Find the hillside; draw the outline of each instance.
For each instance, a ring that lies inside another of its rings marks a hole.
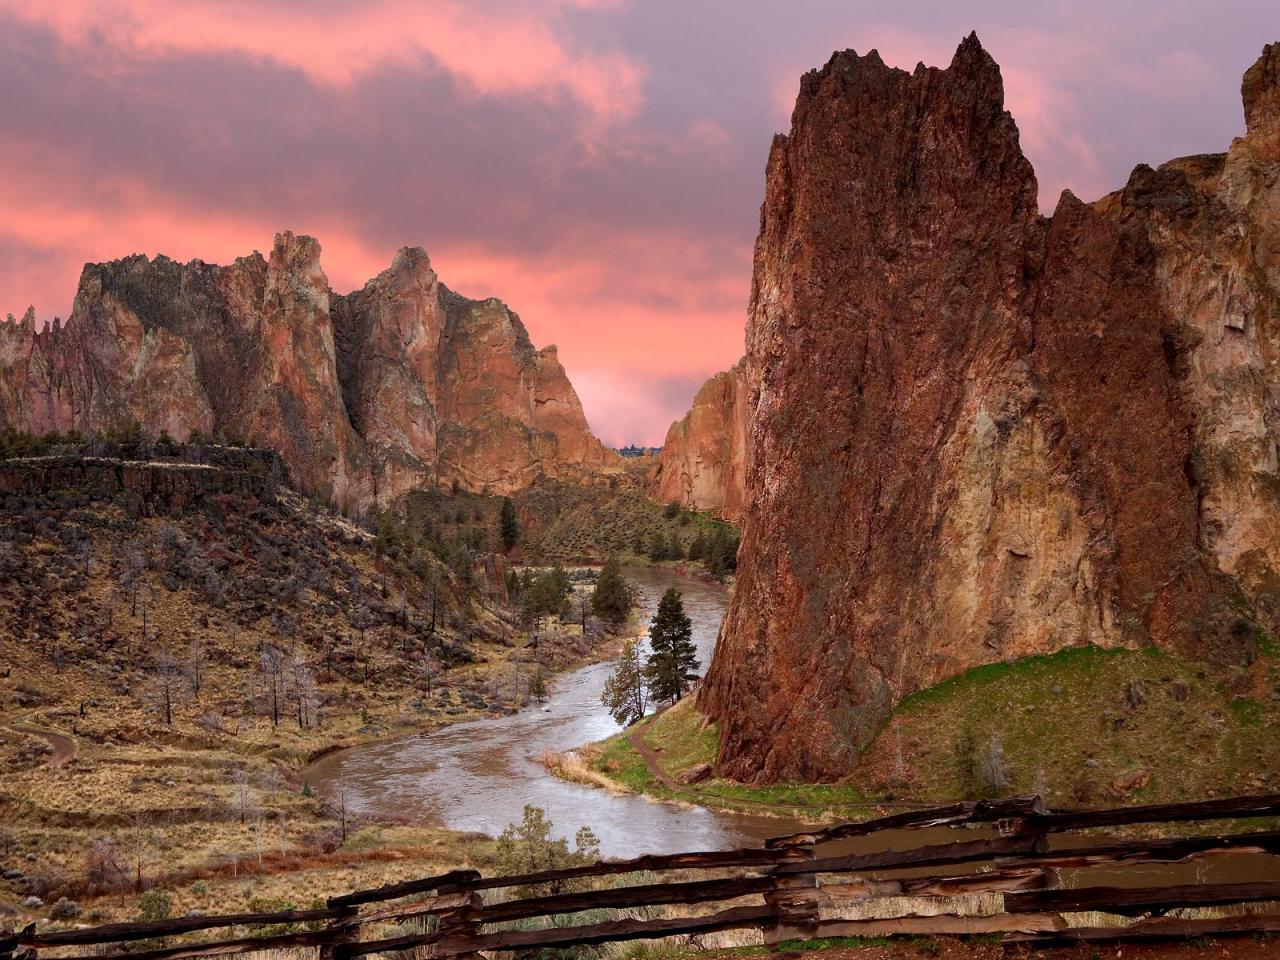
[[[131,439],[67,445],[0,462],[0,761],[9,775],[0,784],[0,900],[86,898],[163,883],[177,889],[184,908],[206,909],[236,895],[234,877],[253,872],[255,895],[302,901],[316,871],[327,871],[325,886],[423,872],[463,857],[458,838],[432,828],[359,825],[343,810],[313,794],[297,774],[306,760],[328,749],[514,709],[529,698],[534,678],[598,655],[599,635],[582,636],[579,625],[543,624],[535,653],[506,601],[504,560],[429,539],[390,519],[368,532],[295,493],[279,458],[267,451],[207,446],[170,446]]]
[[[734,529],[706,514],[653,500],[636,485],[621,483],[588,486],[545,480],[511,496],[520,524],[520,538],[511,555],[514,561],[599,564],[612,554],[630,562],[698,560],[689,554],[699,538],[708,543],[718,534],[738,542]],[[421,490],[408,494],[401,503],[409,524],[445,540],[459,539],[482,551],[500,550],[497,533],[503,497],[462,491]],[[656,537],[669,547],[663,555],[655,556],[653,548]]]

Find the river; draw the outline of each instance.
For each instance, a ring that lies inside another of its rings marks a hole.
[[[604,683],[614,664],[610,662],[589,665],[560,675],[549,686],[548,701],[512,715],[464,722],[429,733],[410,735],[329,755],[307,769],[306,780],[323,794],[332,796],[340,779],[345,785],[348,807],[358,814],[391,816],[467,831],[497,835],[507,824],[520,820],[526,803],[544,808],[558,835],[571,837],[580,825],[589,825],[600,839],[602,855],[617,856],[729,848],[756,844],[764,838],[800,829],[794,821],[682,807],[566,782],[548,774],[539,760],[544,749],[563,751],[606,738],[620,729],[599,701]],[[672,585],[681,590],[703,670],[708,665],[730,594],[722,587],[685,578],[663,568],[639,567],[625,571],[641,592],[640,618],[647,623],[662,593]]]
[[[493,835],[520,818],[526,803],[545,808],[558,836],[571,837],[580,825],[589,825],[599,837],[603,856],[620,857],[758,845],[765,838],[803,829],[796,821],[672,805],[561,781],[546,772],[539,759],[545,747],[560,752],[609,737],[620,729],[600,704],[600,691],[614,664],[602,662],[567,672],[550,684],[548,701],[508,716],[465,722],[430,733],[410,735],[329,755],[310,767],[304,776],[319,792],[332,796],[340,779],[345,783],[348,807],[358,814],[388,816]],[[1280,859],[1225,855],[1178,864],[1119,865],[1058,873],[1061,886],[1104,882],[1118,886],[1280,879]],[[642,593],[640,616],[647,622],[664,590],[673,585],[682,591],[704,671],[709,662],[729,596],[726,589],[681,577],[663,568],[640,567],[626,572]],[[944,827],[917,831],[889,831],[823,845],[825,855],[949,842],[956,836]],[[1055,838],[1053,846],[1068,846],[1080,840],[1066,835]],[[989,836],[991,832],[979,829],[968,837]],[[1269,865],[1259,877],[1259,862]]]

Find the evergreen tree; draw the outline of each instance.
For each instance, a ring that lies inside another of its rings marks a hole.
[[[510,497],[503,497],[501,508],[499,529],[501,541],[505,550],[510,551],[519,540],[519,523],[514,505]]]
[[[691,542],[688,551],[688,559],[692,561],[697,560],[702,560],[705,558],[707,549],[707,541],[703,532],[700,529]]]
[[[684,611],[681,592],[671,587],[663,594],[649,630],[651,652],[644,671],[654,701],[676,701],[683,695],[697,675],[700,666],[693,641],[691,621]]]
[[[645,715],[648,705],[648,691],[637,643],[629,640],[624,647],[616,668],[606,681],[601,699],[615,721],[623,726],[629,726],[639,721]]]
[[[557,562],[548,575],[548,583],[545,589],[548,613],[563,617],[569,610],[569,599],[572,593],[572,584],[562,563]]]
[[[601,571],[591,597],[592,612],[607,624],[616,629],[628,620],[635,605],[634,590],[629,582],[623,577],[620,564],[616,557],[610,557]]]
[[[725,524],[717,524],[707,545],[704,559],[708,572],[717,577],[721,577],[736,570],[736,558],[739,542],[737,534]]]
[[[667,558],[668,550],[666,540],[661,531],[653,534],[649,547],[648,554],[649,559],[653,562],[661,562]]]

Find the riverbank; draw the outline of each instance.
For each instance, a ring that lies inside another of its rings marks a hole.
[[[717,749],[716,729],[698,714],[692,698],[621,733],[575,751],[577,761],[554,764],[558,769],[609,788],[630,790],[656,799],[730,810],[777,810],[788,816],[847,818],[876,807],[945,803],[958,798],[1038,793],[1054,806],[1071,807],[1132,802],[1163,802],[1274,789],[1274,772],[1280,765],[1280,659],[1268,641],[1248,667],[1184,661],[1163,651],[1074,648],[1051,655],[976,668],[905,699],[844,781],[836,784],[744,785],[715,779],[711,772]]]
[[[253,900],[302,906],[346,888],[376,886],[463,865],[482,866],[492,855],[492,839],[391,815],[360,815],[341,796],[323,795],[307,782],[306,769],[317,757],[512,714],[536,699],[538,686],[569,670],[615,657],[622,638],[575,624],[544,621],[533,635],[499,604],[477,605],[472,619],[441,622],[440,655],[420,663],[422,646],[397,634],[396,593],[383,602],[392,626],[370,623],[354,657],[321,651],[305,667],[282,663],[279,713],[272,717],[272,675],[257,666],[266,644],[278,641],[274,622],[238,627],[222,610],[193,609],[184,594],[157,589],[135,608],[126,603],[114,610],[114,631],[174,637],[209,628],[199,656],[161,673],[151,666],[154,650],[142,644],[118,645],[99,662],[69,657],[42,670],[19,658],[9,639],[0,637],[0,652],[13,665],[0,680],[9,709],[0,713],[0,759],[9,775],[0,786],[0,899],[29,916],[44,916],[64,897],[84,919],[107,922],[132,918],[143,889],[165,888],[176,912],[236,910]],[[291,693],[295,670],[315,686],[301,705]],[[397,583],[373,562],[361,572],[376,585]],[[95,566],[87,588],[106,596],[111,587]],[[304,614],[294,629],[316,629]]]
[[[548,701],[515,715],[469,722],[421,736],[404,737],[328,758],[307,773],[317,791],[328,796],[342,782],[354,809],[376,816],[393,814],[466,832],[498,833],[506,823],[519,819],[525,803],[541,806],[561,831],[571,837],[577,826],[588,826],[598,835],[605,856],[633,856],[639,853],[741,847],[794,828],[771,812],[767,817],[751,811],[724,813],[652,803],[638,794],[614,795],[551,776],[544,767],[543,753],[562,753],[583,743],[605,739],[620,730],[599,699],[613,664],[599,663],[565,673],[552,686]],[[644,600],[636,622],[643,626],[665,590],[673,586],[683,591],[700,661],[708,663],[729,595],[725,587],[681,576],[668,567],[628,567],[624,573],[640,587]]]
[[[553,755],[545,758],[549,771],[583,784],[649,797],[663,802],[704,807],[711,810],[818,823],[874,816],[903,804],[878,800],[849,785],[793,784],[754,786],[720,780],[712,775],[717,742],[716,729],[698,713],[692,696],[604,740],[576,749],[566,756]]]

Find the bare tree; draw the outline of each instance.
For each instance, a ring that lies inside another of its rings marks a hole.
[[[124,891],[129,882],[129,875],[126,863],[113,838],[108,835],[94,839],[85,853],[85,867],[86,881],[92,892],[104,892],[114,890]]]
[[[94,544],[91,538],[86,537],[78,543],[76,550],[78,556],[81,562],[83,572],[87,576],[91,573],[91,563],[94,553]]]
[[[375,621],[372,612],[368,606],[361,602],[348,618],[352,626],[359,631],[359,643],[360,651],[363,652],[365,648],[366,633],[367,629],[373,626]]]
[[[413,672],[415,685],[428,697],[432,696],[434,682],[441,670],[441,666],[438,660],[429,652],[424,650],[422,656],[414,663]]]
[[[263,782],[264,786],[268,791],[272,801],[276,800],[277,796],[285,781],[278,768],[273,764],[268,767],[263,776]]]
[[[264,644],[259,657],[259,674],[269,703],[273,726],[278,726],[285,695],[285,680],[288,657],[283,649],[272,644]]]
[[[149,603],[152,598],[152,592],[150,587],[143,583],[135,592],[135,610],[140,603],[142,620],[142,635],[144,642],[149,639],[148,617]]]
[[[350,820],[350,813],[348,799],[348,785],[345,776],[340,776],[337,783],[336,796],[331,808],[339,825],[341,841],[344,845],[347,839]]]
[[[203,686],[206,656],[204,646],[200,639],[196,638],[189,643],[183,665],[183,672],[190,686],[193,696],[198,699]]]
[[[139,814],[131,817],[126,836],[127,856],[134,877],[133,884],[135,893],[141,893],[144,888],[144,870],[154,849],[154,838],[151,826],[145,815]]]
[[[146,565],[146,558],[143,546],[135,540],[126,545],[125,567],[121,577],[121,583],[130,596],[131,616],[137,617],[138,613],[138,595]]]
[[[294,706],[294,712],[300,730],[305,729],[314,723],[317,706],[318,690],[314,674],[308,662],[301,652],[295,649],[289,658],[287,666],[288,694]]]
[[[249,782],[249,778],[244,770],[240,769],[234,773],[232,805],[242,826],[254,816],[256,810],[259,805],[257,798]]]
[[[120,592],[114,584],[107,588],[104,597],[107,609],[107,617],[106,628],[110,629],[114,624],[114,619],[115,609],[120,600]]]
[[[178,694],[178,689],[183,677],[183,669],[166,646],[157,650],[151,679],[145,690],[144,695],[148,706],[161,717],[167,726],[172,726],[174,705]]]

